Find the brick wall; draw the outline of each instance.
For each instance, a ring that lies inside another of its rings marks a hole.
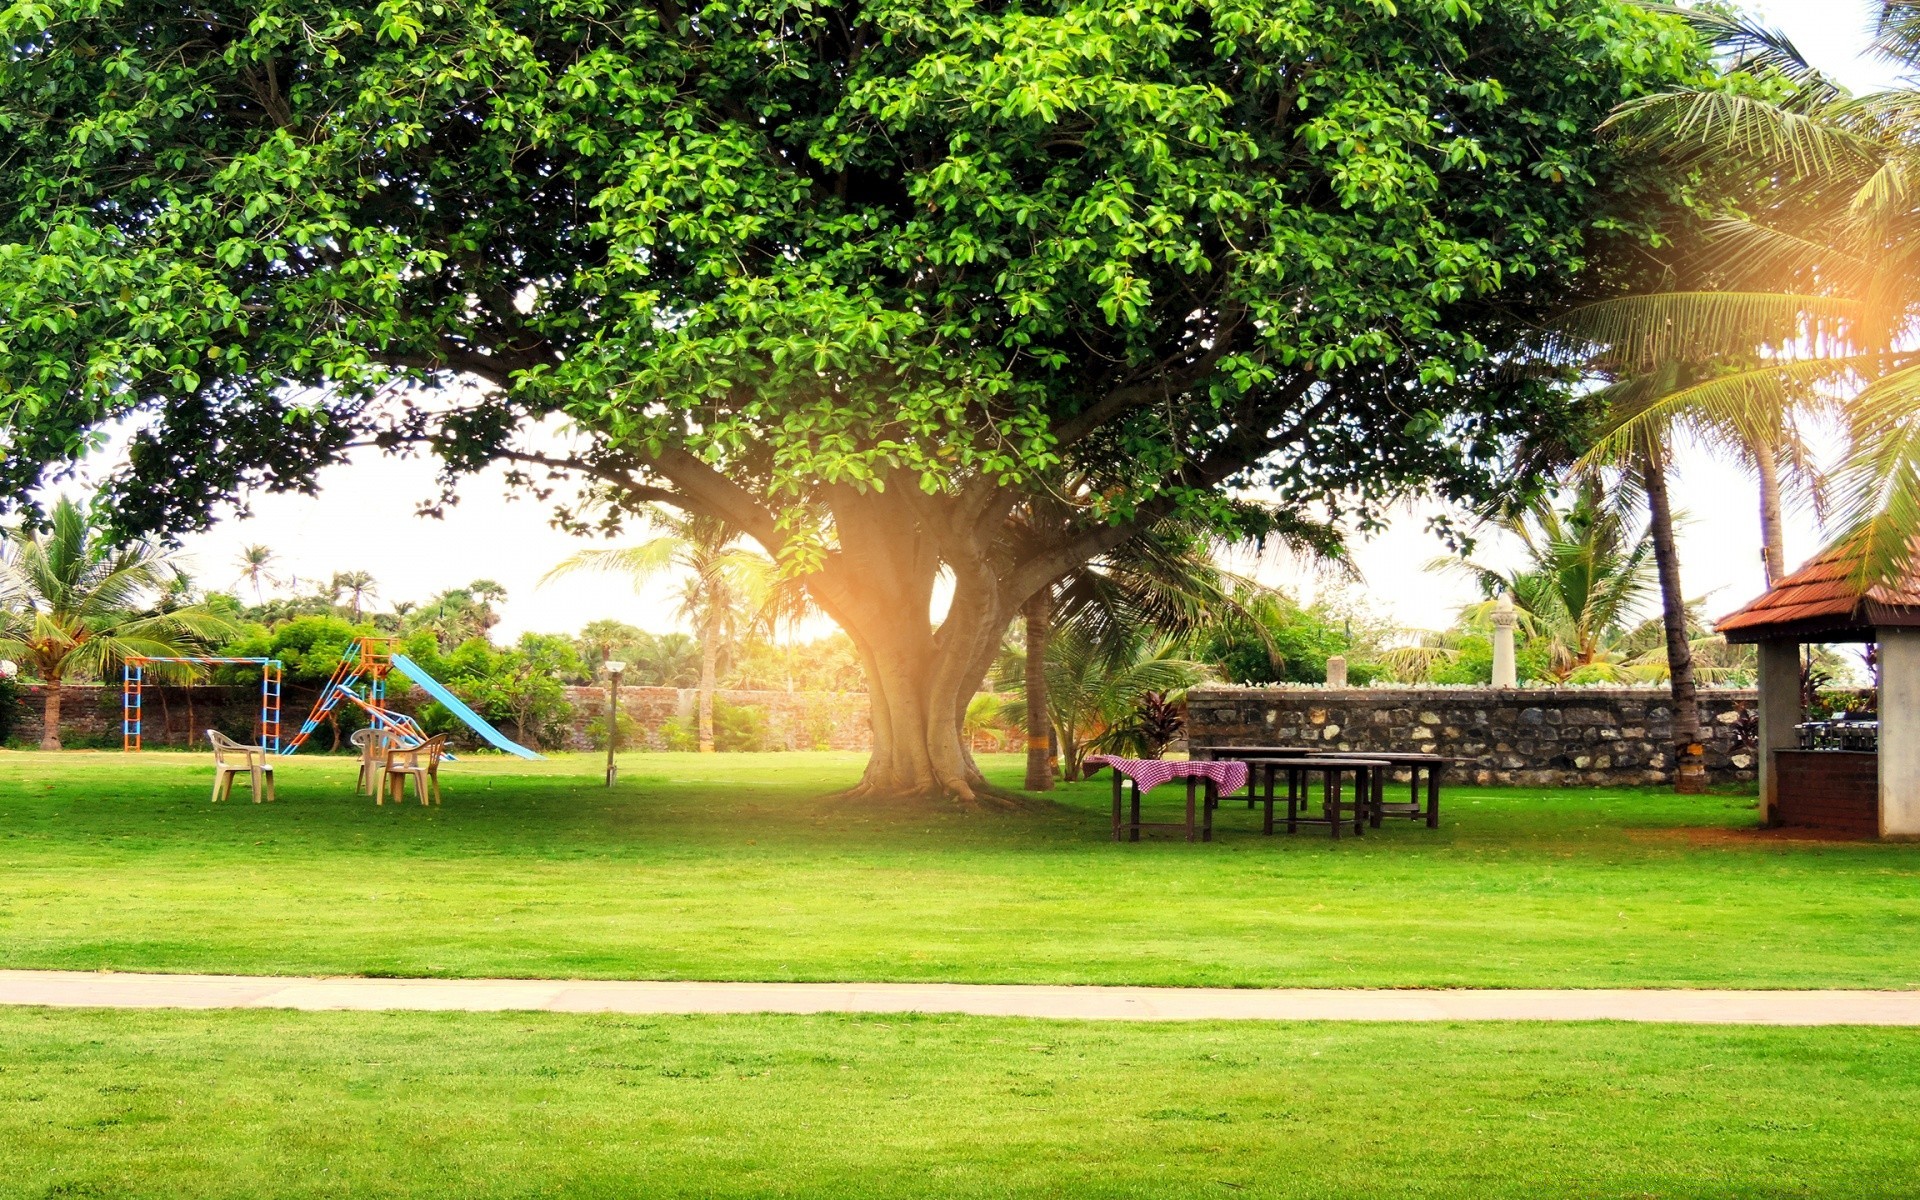
[[[719,689],[716,699],[737,706],[757,709],[766,715],[767,748],[795,750],[829,749],[855,751],[870,750],[872,737],[867,696],[863,693],[749,691]],[[632,748],[667,749],[666,724],[679,717],[691,722],[696,711],[696,691],[664,687],[621,687],[619,704],[621,717],[632,720],[644,744]],[[573,708],[566,749],[590,749],[593,745],[586,726],[604,713],[607,701],[606,688],[598,686],[573,686],[566,689]]]
[[[721,690],[715,695],[729,703],[764,712],[769,749],[865,751],[872,746],[866,694]],[[213,726],[237,738],[253,738],[259,711],[258,686],[196,687],[189,691],[181,687],[149,685],[144,694],[143,742],[153,747],[204,743],[205,729]],[[118,685],[72,684],[63,686],[61,731],[68,746],[121,744],[121,691]],[[696,707],[694,690],[657,687],[622,687],[620,712],[638,728],[642,748],[666,749],[665,725],[677,716],[691,717]],[[586,725],[605,711],[606,695],[603,687],[569,686],[566,695],[574,709],[562,750],[592,748]],[[43,689],[36,685],[26,689],[11,740],[19,744],[35,745],[42,736]],[[294,733],[314,700],[315,690],[288,686],[283,701],[283,738]],[[394,696],[394,708],[407,712],[421,696],[407,688]],[[331,742],[324,728],[310,745],[324,751]],[[512,737],[510,722],[502,730]]]
[[[1655,784],[1671,782],[1672,705],[1666,690],[1651,688],[1493,689],[1489,688],[1373,689],[1326,689],[1205,686],[1189,692],[1189,741],[1194,747],[1242,744],[1309,746],[1347,750],[1420,750],[1465,760],[1454,770],[1474,782],[1547,786]],[[1756,703],[1751,689],[1713,689],[1700,691],[1702,730],[1710,779],[1726,785],[1756,778],[1756,759],[1750,748],[1737,744],[1736,724]]]
[[[216,728],[238,739],[254,737],[260,710],[259,685],[178,687],[148,684],[143,691],[142,741],[149,745],[205,744],[205,729]],[[122,695],[119,685],[69,684],[62,687],[61,737],[68,746],[121,745]],[[24,688],[11,738],[12,742],[36,745],[43,735],[44,687],[35,683]],[[283,722],[291,719],[295,728],[305,706],[294,712],[296,697],[290,688],[284,700]],[[302,703],[312,702],[309,694]]]

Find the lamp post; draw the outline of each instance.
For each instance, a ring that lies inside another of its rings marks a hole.
[[[620,677],[627,665],[622,661],[609,659],[604,665],[608,676],[607,742],[606,786],[611,789],[615,784],[617,777],[616,753],[618,733],[618,705]]]

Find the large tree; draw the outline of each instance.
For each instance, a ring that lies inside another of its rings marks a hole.
[[[583,480],[618,508],[660,502],[723,520],[779,557],[856,641],[868,674],[877,743],[862,789],[975,797],[987,791],[959,736],[965,705],[1023,602],[1068,570],[1169,516],[1230,524],[1223,489],[1260,485],[1282,523],[1316,505],[1364,509],[1415,488],[1476,502],[1508,486],[1503,444],[1566,415],[1565,383],[1510,369],[1520,330],[1555,312],[1607,237],[1632,238],[1644,187],[1591,132],[1616,104],[1700,75],[1698,42],[1676,19],[1613,0],[1046,0],[1036,3],[816,0],[446,2],[31,0],[1,13],[0,126],[1,496],[20,496],[123,421],[133,428],[128,464],[107,499],[127,528],[182,530],[249,488],[302,488],[357,443],[437,452],[449,478],[507,459],[537,488]],[[1035,496],[1074,514],[1042,544],[1008,533]]]

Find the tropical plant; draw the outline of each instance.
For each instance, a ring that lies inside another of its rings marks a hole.
[[[1186,657],[1178,641],[1134,624],[1120,637],[1101,642],[1082,624],[1062,626],[1049,641],[1046,662],[1048,719],[1059,740],[1063,778],[1071,783],[1084,777],[1086,755],[1109,744],[1121,745],[1130,734],[1116,734],[1116,730],[1132,730],[1141,705],[1148,693],[1177,696],[1206,676],[1206,666]],[[1026,715],[1024,699],[1008,701],[1009,719],[1024,720]],[[1002,676],[1002,688],[1012,681]]]
[[[1920,526],[1920,349],[1920,210],[1910,202],[1908,181],[1920,176],[1920,8],[1908,0],[1878,0],[1873,48],[1903,70],[1894,90],[1853,97],[1812,67],[1787,38],[1737,15],[1706,7],[1683,14],[1743,73],[1724,84],[1655,93],[1623,103],[1610,122],[1630,147],[1729,181],[1742,212],[1722,218],[1674,271],[1671,284],[1650,294],[1612,299],[1578,310],[1562,323],[1579,345],[1599,347],[1631,396],[1603,436],[1601,450],[1615,452],[1682,422],[1722,430],[1756,450],[1764,489],[1769,440],[1793,450],[1789,415],[1807,403],[1843,400],[1852,443],[1834,478],[1839,528],[1860,549],[1858,585],[1893,578],[1910,567]],[[1769,572],[1780,570],[1777,511],[1767,514]]]
[[[269,569],[278,556],[271,547],[259,544],[245,546],[235,560],[240,570],[235,582],[245,581],[254,589],[257,605],[265,604],[263,584],[277,582]]]
[[[698,629],[701,657],[698,690],[697,744],[702,753],[716,750],[714,704],[722,648],[754,627],[769,628],[790,621],[807,607],[803,590],[796,582],[782,577],[773,560],[741,544],[740,532],[717,518],[654,507],[645,510],[645,519],[662,532],[659,536],[633,546],[579,551],[542,576],[541,584],[579,572],[612,573],[629,577],[636,589],[664,572],[683,571],[686,576],[681,589],[680,612]]]
[[[1511,571],[1453,558],[1437,560],[1432,568],[1463,573],[1473,579],[1487,599],[1470,610],[1469,623],[1484,625],[1498,594],[1510,593],[1528,636],[1546,644],[1552,678],[1564,680],[1581,671],[1606,677],[1622,677],[1614,644],[1633,624],[1641,608],[1656,593],[1652,536],[1645,528],[1636,528],[1627,491],[1590,471],[1577,479],[1560,496],[1546,495],[1520,510],[1503,514],[1496,523],[1518,540],[1526,558]]]
[[[1129,720],[1112,728],[1101,740],[1101,748],[1128,757],[1151,760],[1159,760],[1166,748],[1184,734],[1186,721],[1183,706],[1162,691],[1148,691],[1142,695]]]
[[[409,631],[422,630],[431,632],[441,651],[447,652],[475,638],[486,639],[490,631],[501,619],[493,606],[506,598],[506,590],[496,583],[482,578],[462,588],[448,589],[437,594],[410,614],[403,627]]]
[[[42,750],[59,750],[63,681],[77,677],[104,677],[129,656],[171,657],[196,653],[237,631],[231,620],[193,603],[155,612],[152,607],[175,577],[173,552],[150,540],[115,543],[81,505],[63,496],[53,505],[44,535],[22,524],[7,530],[0,554],[0,658],[16,659],[44,685]]]
[[[1050,790],[1056,768],[1057,739],[1048,719],[1046,651],[1056,628],[1076,627],[1096,645],[1131,645],[1145,629],[1185,642],[1218,631],[1236,620],[1266,641],[1254,609],[1266,596],[1264,588],[1221,567],[1214,556],[1219,546],[1204,524],[1168,519],[1072,571],[1030,596],[1023,609],[1022,688],[1027,725],[1027,790]],[[1237,502],[1237,522],[1251,537],[1279,544],[1323,562],[1339,560],[1343,550],[1337,532],[1328,524],[1298,521],[1246,502]],[[1029,505],[1023,529],[1029,536],[1048,520],[1060,521],[1057,506]]]
[[[361,622],[366,601],[377,595],[377,585],[373,575],[361,569],[334,573],[324,590],[336,599],[345,595],[350,619],[356,623]]]
[[[991,693],[983,692],[973,697],[966,709],[963,730],[970,746],[983,736],[990,738],[999,747],[1003,747],[1012,730],[1008,718],[1008,703],[1005,698]]]
[[[1293,514],[1330,502],[1371,512],[1412,492],[1479,501],[1515,486],[1504,452],[1512,435],[1565,420],[1575,403],[1566,381],[1511,370],[1513,349],[1639,232],[1649,181],[1593,132],[1616,102],[1704,75],[1699,41],[1677,21],[1618,0],[1426,0],[1275,4],[1246,0],[1061,0],[1044,6],[828,0],[582,11],[570,4],[342,4],[296,14],[253,0],[219,10],[131,0],[108,7],[26,3],[2,9],[0,207],[1,499],[27,504],[40,480],[114,429],[134,431],[106,503],[127,528],[192,529],[244,488],[303,488],[363,444],[418,446],[441,457],[450,483],[503,460],[534,490],[588,478],[626,504],[657,501],[720,518],[805,575],[810,592],[859,646],[877,716],[865,791],[976,798],[990,787],[963,752],[960,717],[1010,622],[1035,591],[1171,514],[1212,523],[1227,492],[1255,483]],[[1022,504],[1068,496],[1072,518],[1031,543],[1008,535]],[[458,403],[393,403],[393,395],[459,384]],[[559,448],[543,433],[558,417],[579,433]]]
[[[1196,654],[1228,680],[1238,683],[1325,682],[1327,661],[1336,655],[1348,658],[1350,682],[1362,686],[1381,670],[1375,660],[1392,631],[1343,605],[1323,599],[1305,607],[1284,590],[1240,584],[1234,588],[1234,603],[1219,610],[1196,642]]]

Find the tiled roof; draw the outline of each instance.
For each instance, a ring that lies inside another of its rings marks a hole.
[[[1920,544],[1906,576],[1890,584],[1877,584],[1863,589],[1860,585],[1860,558],[1858,550],[1842,544],[1827,549],[1796,571],[1779,580],[1765,594],[1717,622],[1717,631],[1737,642],[1762,640],[1772,633],[1866,633],[1877,627],[1920,627]]]

